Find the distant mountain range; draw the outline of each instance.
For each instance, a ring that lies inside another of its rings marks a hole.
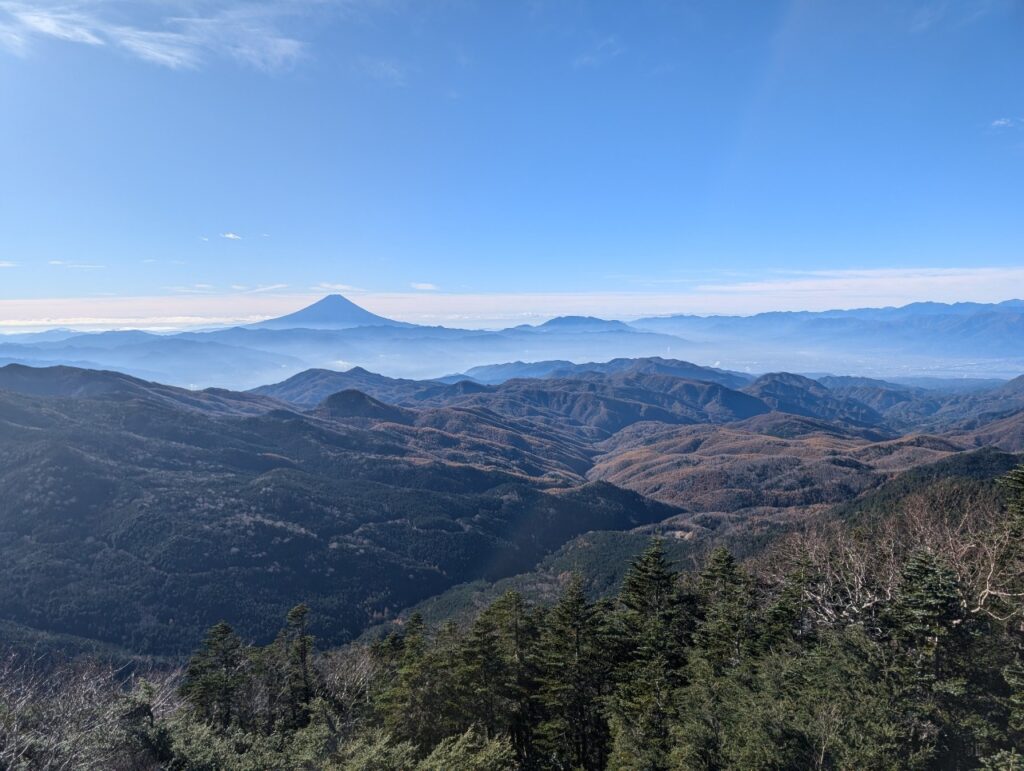
[[[821,312],[765,313],[752,316],[677,316],[644,318],[629,323],[582,316],[559,317],[535,326],[523,325],[501,330],[469,330],[408,324],[375,315],[339,295],[331,295],[295,313],[246,326],[162,335],[133,330],[86,334],[67,330],[0,336],[0,364],[61,365],[122,371],[139,377],[182,386],[244,389],[279,380],[308,369],[347,370],[356,366],[398,377],[474,380],[488,385],[509,377],[548,376],[557,371],[569,373],[586,362],[611,362],[618,358],[658,357],[694,361],[736,374],[781,371],[866,376],[889,379],[911,378],[1010,379],[1024,371],[1024,301],[1014,300],[996,304],[964,303],[916,303],[905,307]]]

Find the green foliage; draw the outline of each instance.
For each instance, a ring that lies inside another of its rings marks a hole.
[[[241,641],[226,622],[221,621],[212,627],[207,634],[200,649],[189,662],[181,690],[182,695],[193,707],[202,721],[225,729],[237,718],[239,709],[238,698],[245,676],[243,671],[246,661],[246,652]]]
[[[887,585],[857,560],[882,561],[893,556],[892,543],[847,552],[848,562],[827,567],[806,553],[782,570],[740,564],[725,548],[709,552],[698,574],[676,574],[659,539],[634,558],[614,599],[590,601],[579,575],[563,576],[561,596],[552,606],[530,605],[515,591],[501,596],[464,625],[429,626],[419,614],[407,618],[400,630],[368,646],[350,646],[338,654],[316,655],[305,605],[294,607],[274,641],[263,647],[245,644],[224,621],[212,627],[185,669],[175,704],[167,686],[138,681],[95,689],[96,675],[28,680],[20,670],[0,667],[0,754],[15,746],[21,760],[4,768],[70,767],[163,768],[179,770],[324,769],[374,771],[642,769],[648,771],[779,769],[982,769],[1020,771],[1024,721],[1024,669],[1018,616],[1002,617],[976,602],[979,566],[962,555],[994,555],[991,565],[1013,576],[1015,557],[1002,551],[972,550],[974,542],[1005,543],[1006,529],[992,535],[965,529],[964,542],[926,538],[901,545]],[[870,625],[841,607],[857,594],[846,589],[820,593],[826,567],[831,583],[859,582],[874,608]],[[76,721],[61,726],[65,703],[75,704]],[[1007,481],[1015,506],[1021,491],[1019,474]],[[992,527],[1016,526],[1003,519]]]
[[[538,680],[536,698],[541,714],[536,733],[537,754],[554,768],[602,768],[607,755],[609,736],[601,705],[611,686],[611,662],[608,655],[609,631],[606,624],[607,608],[587,602],[580,576],[574,573],[559,602],[545,616],[537,646]]]
[[[1007,492],[1009,499],[1009,510],[1012,515],[1019,518],[1024,517],[1024,465],[1020,465],[1010,471],[1000,478],[1000,482]]]
[[[691,604],[677,583],[677,577],[667,563],[663,542],[657,538],[644,553],[634,561],[624,580],[618,598],[619,608],[612,620],[620,646],[616,656],[615,689],[607,704],[613,745],[608,767],[625,769],[641,767],[653,770],[667,768],[671,745],[670,728],[675,719],[674,696],[682,681],[682,672],[693,621]]]
[[[467,771],[510,771],[515,768],[514,752],[509,741],[504,738],[488,739],[482,731],[472,726],[461,735],[448,737],[439,742],[430,754],[416,766],[416,771],[449,771],[456,769]]]
[[[721,672],[739,664],[756,649],[758,627],[751,581],[726,549],[720,547],[712,551],[700,576],[698,587],[703,617],[697,631],[697,644],[703,656],[715,672]]]

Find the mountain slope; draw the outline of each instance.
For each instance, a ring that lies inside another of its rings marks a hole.
[[[814,380],[790,373],[772,373],[761,376],[742,391],[760,399],[777,411],[864,426],[880,426],[883,422],[882,416],[864,403],[832,391]]]
[[[369,312],[339,294],[333,294],[325,297],[309,306],[293,313],[259,322],[249,327],[260,329],[307,329],[336,330],[362,326],[411,326]]]
[[[90,396],[31,396],[0,390],[0,618],[46,633],[76,635],[144,653],[172,654],[192,647],[210,624],[229,615],[246,637],[267,639],[288,607],[304,600],[318,607],[316,634],[326,643],[341,643],[373,621],[461,581],[521,572],[572,536],[591,529],[627,528],[672,516],[676,510],[606,484],[586,484],[569,466],[580,462],[571,447],[553,453],[552,438],[485,414],[441,410],[409,415],[421,424],[396,424],[377,415],[352,415],[353,405],[388,410],[360,396],[346,396],[341,416],[299,414],[277,408],[260,415],[213,414],[146,392],[145,384],[127,381],[126,389],[100,389]]]

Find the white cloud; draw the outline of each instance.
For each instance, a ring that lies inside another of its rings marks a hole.
[[[104,269],[105,265],[79,263],[60,260],[51,260],[47,263],[52,266],[64,267],[69,269],[82,270],[95,270]]]
[[[230,240],[242,240],[241,236],[231,231],[220,234],[222,238]]]
[[[439,287],[435,284],[431,283],[418,282],[414,282],[410,284],[410,288],[420,291],[438,291]]]
[[[0,46],[20,54],[26,53],[32,40],[50,38],[72,43],[115,48],[144,61],[174,69],[196,68],[212,57],[228,58],[261,70],[275,70],[288,67],[305,54],[305,43],[286,34],[281,28],[290,20],[328,7],[318,0],[294,0],[288,3],[269,4],[242,0],[209,0],[201,4],[182,3],[178,0],[155,0],[141,5],[141,10],[152,12],[145,24],[125,23],[125,5],[97,0],[0,0]],[[183,10],[190,11],[190,15],[180,15]]]
[[[241,295],[275,292],[288,288],[288,284],[280,283],[276,284],[251,286],[239,284],[232,284],[228,287],[234,296]],[[183,294],[211,294],[217,291],[217,286],[207,283],[195,283],[190,285],[181,285],[164,287],[168,291]]]
[[[992,121],[989,126],[994,129],[1024,128],[1024,117],[1019,118],[1007,117],[1002,117]]]
[[[201,51],[187,35],[173,32],[153,31],[120,26],[111,28],[108,33],[113,40],[129,52],[146,61],[174,69],[195,68],[201,63]]]
[[[363,292],[366,291],[355,286],[339,283],[322,282],[310,288],[312,291],[327,292]]]
[[[164,288],[168,291],[183,294],[210,294],[214,292],[216,287],[210,284],[204,283],[198,283],[190,285],[171,286]]]
[[[17,264],[11,261],[0,261],[0,269],[7,268],[13,268],[17,266]]]
[[[22,56],[27,53],[28,43],[23,29],[18,25],[0,23],[0,49],[5,49],[10,52]]]
[[[78,13],[44,9],[32,10],[18,4],[5,4],[11,16],[27,30],[66,41],[94,45],[104,45],[104,40],[97,36],[91,29],[94,25],[89,18]]]

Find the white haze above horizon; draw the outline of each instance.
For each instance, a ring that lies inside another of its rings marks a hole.
[[[419,324],[474,328],[501,328],[525,323],[536,324],[561,315],[584,315],[623,320],[677,314],[712,315],[748,315],[771,311],[811,311],[904,305],[913,302],[999,302],[1021,296],[1024,283],[1024,268],[886,269],[785,272],[754,278],[720,275],[698,280],[663,280],[657,288],[608,292],[453,292],[426,284],[407,292],[373,292],[342,284],[324,283],[310,287],[292,287],[284,284],[259,287],[201,285],[158,296],[96,296],[53,298],[0,299],[0,333],[30,332],[61,327],[89,330],[132,328],[165,331],[250,323],[293,312],[329,294],[340,293],[371,312],[394,319]]]

